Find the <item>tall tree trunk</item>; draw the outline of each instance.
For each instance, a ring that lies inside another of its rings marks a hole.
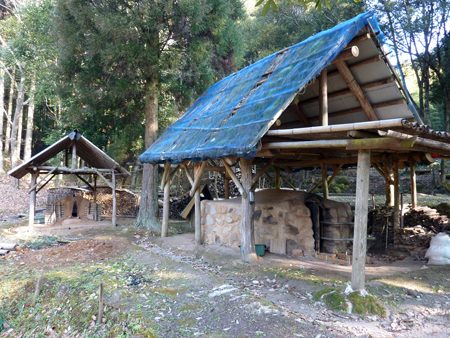
[[[11,165],[13,169],[18,165],[20,152],[20,144],[18,138],[18,134],[19,121],[22,116],[22,111],[24,99],[24,91],[25,79],[22,75],[20,82],[17,92],[16,108],[15,111],[11,135]],[[18,179],[14,179],[13,184],[14,187],[18,188],[19,184]]]
[[[23,126],[24,106],[22,103],[22,109],[21,107],[20,115],[18,121],[17,136],[17,140],[16,149],[17,155],[16,155],[19,160],[22,159],[21,154],[22,144]]]
[[[30,93],[27,118],[26,136],[25,141],[24,160],[26,161],[31,158],[31,156],[32,150],[31,152],[32,144],[32,136],[34,124],[34,111],[35,107],[34,100],[34,93],[36,88],[35,77],[34,75],[31,81]]]
[[[139,213],[134,226],[149,228],[156,231],[161,231],[161,226],[158,217],[158,191],[157,187],[158,177],[158,166],[152,167],[146,163],[143,166],[143,171],[141,197]],[[156,71],[147,85],[145,113],[146,111],[145,128],[145,149],[149,148],[154,142],[156,140],[158,128],[158,109],[159,79],[158,74]]]
[[[16,68],[14,65],[12,72],[12,78],[10,82],[9,98],[8,105],[8,112],[7,110],[8,117],[8,121],[12,120],[13,103],[14,97],[15,78],[15,74]],[[7,123],[6,131],[5,152],[5,153],[9,153],[10,151],[11,139],[11,129],[12,127],[10,123]]]
[[[4,169],[3,168],[3,131],[4,111],[4,88],[5,90],[4,81],[4,75],[5,73],[3,69],[0,69],[0,173],[3,173]]]
[[[424,90],[424,112],[426,120],[428,125],[432,127],[431,115],[430,110],[430,72],[428,64],[424,64],[424,68],[425,66],[423,78]]]

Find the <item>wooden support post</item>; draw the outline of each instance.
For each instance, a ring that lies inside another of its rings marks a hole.
[[[202,244],[201,221],[201,207],[200,190],[201,189],[197,188],[194,193],[195,199],[195,237],[196,245],[200,245]],[[200,177],[202,173],[202,165],[206,163],[206,160],[201,166],[200,163],[195,163],[194,166],[194,181],[200,180]]]
[[[398,233],[397,231],[400,227],[400,186],[399,175],[398,164],[398,160],[397,158],[394,162],[393,168],[394,174],[394,200],[393,223],[393,231],[392,236],[394,245],[398,244]]]
[[[71,168],[72,170],[76,169],[76,145],[77,144],[73,143],[72,148],[72,159]]]
[[[95,212],[94,216],[94,220],[96,221],[98,220],[97,213],[97,175],[94,175],[94,207]]]
[[[320,73],[319,80],[319,122],[321,126],[328,126],[328,107],[327,86],[327,70],[326,68]]]
[[[281,189],[281,181],[280,168],[278,167],[273,167],[273,168],[275,172],[275,188],[277,189]]]
[[[162,224],[161,237],[167,237],[168,233],[169,214],[170,200],[170,179],[171,181],[170,173],[170,169],[171,163],[165,163],[165,168],[164,175],[165,179],[164,184],[164,196],[163,213]]]
[[[356,191],[355,214],[353,245],[353,260],[351,281],[353,290],[360,291],[365,289],[365,265],[366,259],[367,237],[368,202],[370,163],[370,150],[358,150],[358,157]]]
[[[328,178],[327,169],[327,165],[323,164],[322,165],[321,167],[322,171],[322,189],[323,197],[329,200]]]
[[[36,184],[39,173],[38,171],[32,173],[31,182],[30,184],[33,189],[30,192],[30,198],[29,217],[29,226],[33,226],[34,222],[35,213],[36,199]]]
[[[254,192],[251,192],[252,178],[252,159],[241,158],[240,160],[242,179],[241,177],[242,186],[246,192],[246,196],[241,196],[241,203],[242,213],[240,226],[241,240],[241,256],[244,262],[249,263],[256,261],[254,229],[254,202],[251,201],[251,196]]]
[[[224,183],[225,195],[225,199],[229,199],[230,193],[229,183],[231,178],[226,170],[225,174]]]
[[[386,184],[385,188],[386,198],[386,206],[391,207],[395,206],[394,205],[394,173],[392,160],[389,156],[383,163],[384,169],[384,171],[386,175]]]
[[[414,161],[410,161],[410,170],[411,190],[411,206],[414,210],[417,206],[417,193],[416,174],[416,162]]]
[[[205,160],[204,162],[198,163],[194,166],[194,182],[190,192],[190,197],[194,196],[194,194],[198,189],[200,184],[201,176],[203,172],[207,162]],[[169,172],[168,176],[170,174]]]
[[[114,170],[113,169],[111,174],[112,176],[112,193],[113,201],[112,220],[112,225],[115,226],[116,226],[117,218],[117,206],[116,187],[116,179]]]

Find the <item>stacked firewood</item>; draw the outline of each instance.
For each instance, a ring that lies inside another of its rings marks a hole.
[[[139,195],[135,194],[130,191],[123,189],[116,189],[117,207],[117,216],[124,216],[137,217],[137,212],[139,207],[140,199]],[[113,202],[111,188],[107,187],[97,188],[97,203],[100,203],[102,206],[102,215],[112,216]],[[84,198],[88,199],[93,201],[93,194],[85,194]]]
[[[428,247],[432,237],[433,237],[440,232],[450,233],[450,223],[447,217],[439,214],[436,210],[428,207],[421,207],[411,210],[404,215],[404,228],[399,230],[399,243],[405,245],[412,245],[416,247]]]

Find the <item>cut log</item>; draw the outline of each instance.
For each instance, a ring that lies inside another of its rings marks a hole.
[[[15,251],[18,246],[17,244],[4,243],[0,243],[0,250],[4,250]]]

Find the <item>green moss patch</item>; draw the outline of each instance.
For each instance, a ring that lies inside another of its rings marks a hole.
[[[382,317],[386,316],[385,308],[380,304],[378,302],[374,297],[369,295],[361,296],[359,292],[354,292],[349,294],[347,298],[352,303],[353,307],[353,312],[356,313],[372,315],[378,315]]]
[[[359,292],[354,292],[346,296],[341,289],[326,288],[315,293],[312,301],[320,301],[325,303],[330,309],[338,311],[347,311],[350,303],[351,305],[352,312],[367,315],[377,315],[382,317],[386,316],[385,308],[371,295],[361,296]]]

